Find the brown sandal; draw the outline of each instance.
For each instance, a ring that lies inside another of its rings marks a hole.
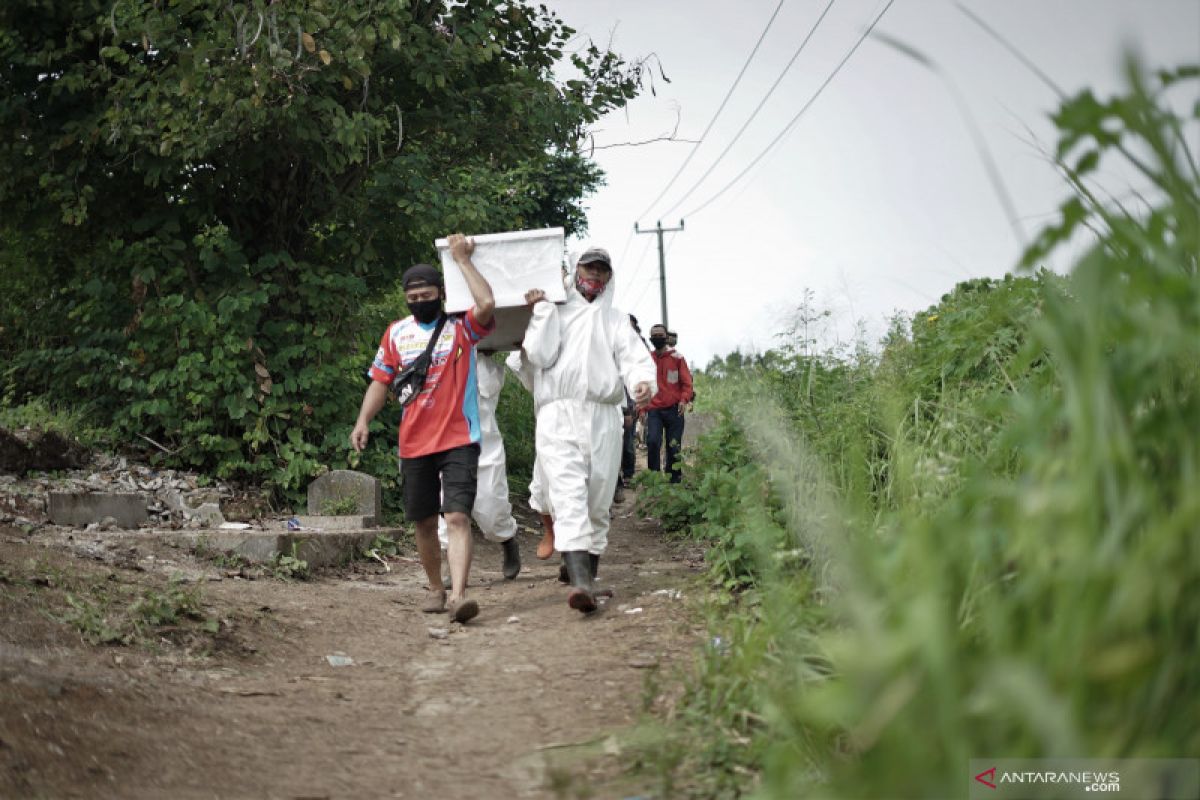
[[[443,613],[446,609],[446,592],[442,589],[427,589],[425,601],[421,608],[422,612],[427,613]]]
[[[464,623],[478,615],[479,611],[478,603],[473,599],[462,599],[451,604],[449,610],[452,622]]]
[[[542,539],[539,543],[536,552],[536,557],[541,560],[549,559],[553,554],[555,550],[554,525],[553,519],[550,515],[542,514],[541,517],[544,529],[544,534]]]

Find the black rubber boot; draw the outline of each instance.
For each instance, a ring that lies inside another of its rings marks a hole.
[[[600,555],[588,553],[589,557],[590,574],[593,581],[597,578],[600,559]]]
[[[510,580],[514,580],[520,572],[521,566],[519,546],[515,535],[509,539],[502,542],[503,556],[503,565],[502,570],[504,578]]]
[[[558,579],[559,583],[570,584],[570,578],[564,558],[560,564]]]
[[[586,551],[569,551],[563,553],[563,559],[569,575],[571,587],[568,596],[568,606],[583,613],[590,613],[596,609],[596,602],[591,577],[591,566],[589,555]]]

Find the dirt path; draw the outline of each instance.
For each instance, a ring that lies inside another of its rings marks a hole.
[[[390,573],[371,561],[305,582],[233,579],[213,564],[177,551],[129,551],[76,540],[64,549],[11,529],[0,532],[0,797],[277,798],[425,797],[454,798],[621,797],[638,793],[620,774],[619,733],[637,721],[648,671],[687,662],[702,630],[672,590],[688,592],[701,566],[701,554],[670,545],[626,503],[618,509],[599,583],[615,588],[616,598],[588,619],[567,608],[555,563],[535,560],[536,535],[521,532],[524,569],[516,582],[502,580],[498,546],[478,543],[472,578],[483,613],[465,627],[418,611],[423,576],[413,559],[392,560]],[[206,612],[224,620],[215,639],[163,641],[159,648],[87,645],[72,627],[39,612],[39,593],[71,585],[72,574],[132,587],[181,570],[199,580]],[[331,666],[326,655],[349,656],[352,666]]]

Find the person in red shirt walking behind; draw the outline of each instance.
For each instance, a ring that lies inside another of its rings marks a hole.
[[[472,554],[470,518],[476,494],[481,435],[475,344],[494,329],[494,297],[490,286],[471,262],[475,242],[459,234],[448,236],[449,248],[469,288],[475,305],[464,314],[450,316],[439,329],[445,296],[442,274],[428,264],[417,264],[402,275],[402,285],[411,315],[391,324],[385,333],[369,373],[372,381],[365,394],[357,421],[350,436],[353,448],[361,453],[368,441],[370,422],[385,404],[391,382],[423,354],[434,335],[430,363],[424,384],[404,411],[399,430],[399,446],[406,518],[415,523],[417,549],[430,586],[422,610],[431,614],[449,610],[452,620],[462,623],[478,615],[478,602],[465,596]],[[438,529],[438,511],[444,515],[448,534],[448,555],[452,587],[448,601],[443,587]]]
[[[681,442],[683,437],[685,408],[693,399],[694,395],[691,375],[686,360],[668,346],[668,333],[662,323],[651,327],[650,342],[654,349],[651,354],[657,366],[658,391],[651,400],[645,422],[645,436],[647,448],[647,461],[649,469],[655,471],[665,470],[670,473],[672,484],[681,481],[681,473],[678,463]],[[659,464],[665,431],[666,437],[666,462]]]

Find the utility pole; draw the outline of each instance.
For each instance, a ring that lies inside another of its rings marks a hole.
[[[662,319],[662,325],[669,330],[667,307],[667,298],[665,272],[665,258],[663,242],[663,233],[681,231],[685,228],[682,218],[678,227],[672,228],[663,228],[660,220],[654,229],[641,230],[635,221],[635,234],[657,234],[658,244],[660,283],[660,292]]]

